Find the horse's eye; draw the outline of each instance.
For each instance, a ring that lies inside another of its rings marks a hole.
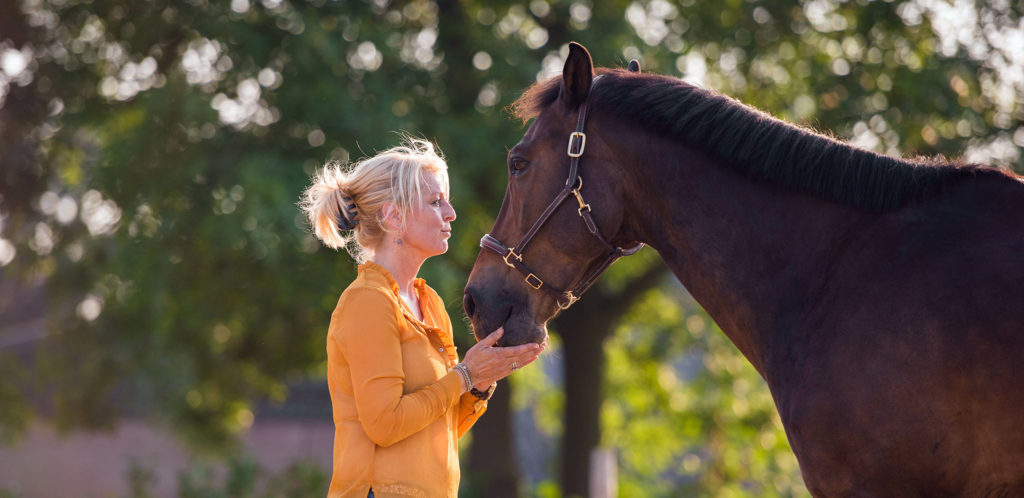
[[[526,160],[518,157],[514,157],[509,159],[509,167],[511,174],[515,175],[520,173],[529,167],[530,163]]]

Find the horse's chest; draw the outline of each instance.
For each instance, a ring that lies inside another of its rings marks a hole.
[[[775,376],[772,388],[784,427],[809,489],[817,496],[903,496],[920,495],[949,496],[962,495],[967,490],[995,489],[1002,486],[1024,485],[1024,464],[1016,464],[1008,455],[1024,456],[1024,441],[999,419],[986,419],[971,411],[971,400],[978,397],[976,389],[963,394],[950,385],[956,382],[937,374],[939,370],[888,357],[876,362],[866,359],[848,365],[835,356],[828,362],[820,362],[798,375]]]

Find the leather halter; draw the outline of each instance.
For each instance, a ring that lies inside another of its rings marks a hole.
[[[620,257],[634,254],[643,247],[643,242],[626,249],[613,245],[601,232],[591,214],[591,206],[585,202],[581,192],[583,184],[582,179],[579,175],[579,161],[585,149],[586,139],[584,128],[588,112],[589,94],[578,110],[578,119],[575,131],[570,134],[567,151],[570,160],[568,177],[563,187],[520,241],[513,247],[508,247],[490,234],[485,234],[480,241],[480,246],[501,256],[507,266],[520,272],[530,287],[546,292],[554,297],[559,308],[566,310],[579,299],[583,292],[587,290],[604,270]],[[523,251],[540,229],[551,217],[557,209],[570,195],[575,197],[579,205],[577,212],[582,219],[587,229],[607,250],[604,261],[571,289],[562,291],[547,283],[535,274],[523,261]],[[591,91],[601,77],[597,76],[593,81]]]

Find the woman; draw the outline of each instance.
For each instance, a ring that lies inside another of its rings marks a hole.
[[[426,140],[410,140],[407,146],[395,147],[359,163],[349,172],[329,164],[306,191],[302,206],[318,237],[328,248],[345,248],[359,264],[357,277],[343,293],[331,318],[327,341],[328,375],[335,427],[333,474],[329,497],[457,496],[460,474],[457,439],[482,415],[497,380],[534,361],[545,347],[535,344],[512,347],[494,347],[503,332],[500,328],[470,348],[460,364],[453,344],[451,323],[440,296],[416,276],[425,259],[447,252],[455,212],[450,202],[446,163]]]

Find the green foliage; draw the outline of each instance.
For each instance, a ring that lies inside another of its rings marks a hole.
[[[250,458],[229,459],[226,477],[222,480],[217,478],[213,467],[202,462],[195,462],[178,476],[178,492],[180,498],[225,498],[232,497],[247,498],[255,496],[256,477],[258,476],[258,466]]]
[[[561,386],[547,373],[552,370],[548,364],[553,362],[562,355],[563,344],[558,335],[551,335],[547,351],[537,361],[537,368],[524,369],[509,379],[513,386],[512,410],[517,411],[526,411],[530,412],[539,432],[548,437],[555,437],[563,431],[563,421],[561,415],[564,409],[564,397],[561,392]]]
[[[694,303],[678,306],[683,297],[675,293],[651,292],[635,307],[629,320],[606,347],[609,359],[605,381],[607,394],[602,414],[604,444],[617,449],[620,468],[619,482],[622,496],[808,496],[766,384],[726,337]]]
[[[129,463],[128,467],[125,473],[125,479],[128,485],[129,493],[132,498],[151,498],[154,496],[150,489],[156,482],[156,476],[153,471],[137,460],[132,459]]]
[[[33,414],[29,406],[22,401],[22,392],[28,381],[27,370],[12,355],[0,353],[0,408],[0,431],[0,444],[10,444],[15,443],[26,428]]]
[[[300,461],[292,464],[285,470],[270,479],[264,492],[263,497],[268,498],[318,498],[325,495],[330,483],[330,475],[326,473],[316,464],[304,461]]]
[[[303,460],[297,460],[277,474],[265,476],[258,464],[249,457],[233,457],[222,461],[211,461],[197,460],[178,474],[178,497],[183,498],[301,498],[325,496],[329,483],[329,477],[317,464]],[[151,489],[155,483],[154,472],[134,460],[125,473],[132,498],[144,498],[153,496]]]

